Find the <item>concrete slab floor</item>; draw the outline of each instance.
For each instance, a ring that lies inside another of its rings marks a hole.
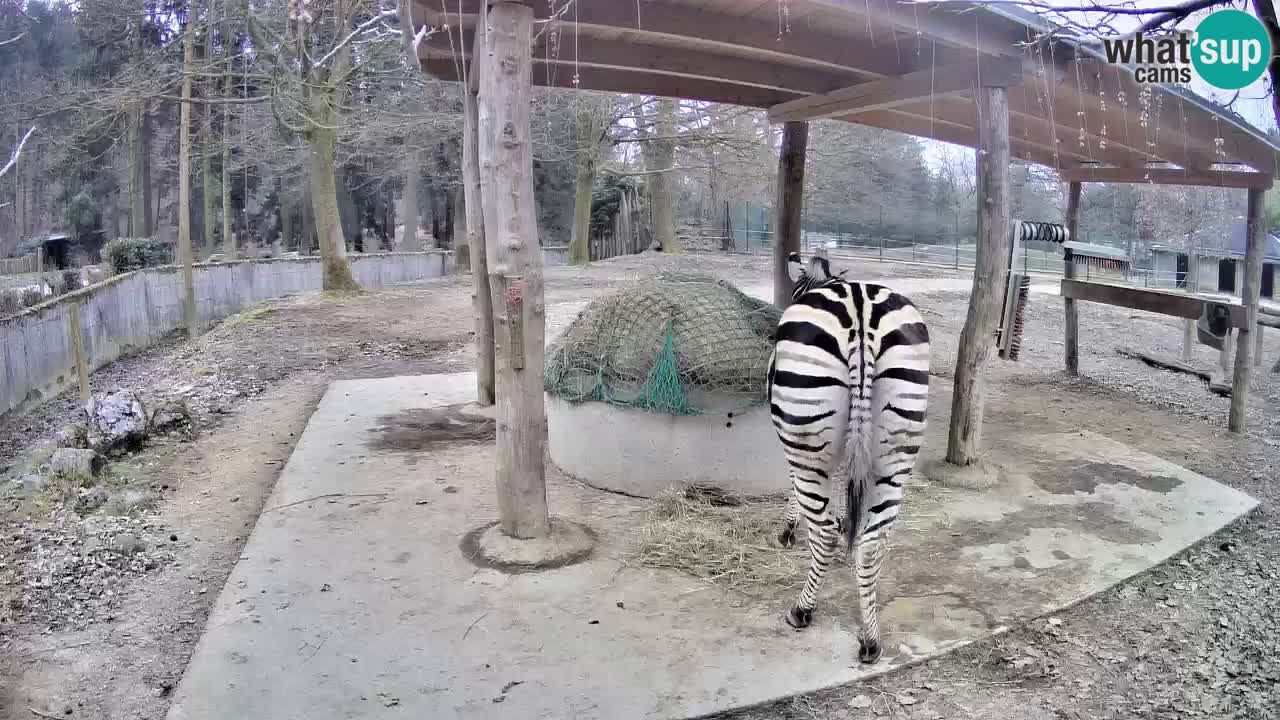
[[[491,445],[459,432],[460,442],[415,438],[404,427],[421,427],[424,409],[471,402],[475,377],[459,374],[334,382],[309,423],[217,604],[170,708],[169,720],[384,718],[558,718],[681,718],[845,683],[986,636],[1004,624],[1076,602],[1160,561],[1254,507],[1253,499],[1170,463],[1091,433],[1029,434],[993,407],[985,432],[992,462],[1003,467],[1000,486],[980,492],[918,484],[910,489],[901,527],[895,533],[882,594],[886,655],[875,667],[857,664],[850,573],[837,567],[823,593],[813,627],[795,633],[780,618],[804,577],[798,569],[794,586],[741,594],[675,571],[645,569],[627,561],[649,503],[590,489],[549,468],[548,491],[552,512],[589,526],[600,537],[592,557],[578,565],[513,576],[475,566],[458,549],[464,534],[496,518]],[[943,452],[949,387],[939,380],[932,391],[928,452]]]

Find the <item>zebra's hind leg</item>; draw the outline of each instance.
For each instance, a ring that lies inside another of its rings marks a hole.
[[[821,512],[811,512],[802,506],[809,529],[809,543],[812,560],[805,585],[795,605],[786,612],[785,620],[792,628],[801,629],[811,624],[817,596],[836,551],[838,541],[837,522],[833,518],[824,500]]]
[[[783,527],[777,538],[779,545],[783,547],[790,547],[794,545],[795,539],[795,533],[799,519],[799,508],[797,498],[797,494],[794,489],[794,477],[793,479],[793,488],[787,500],[783,521]]]
[[[882,651],[878,612],[878,584],[885,548],[879,530],[874,530],[857,538],[854,550],[855,569],[859,591],[858,605],[859,639],[859,661],[868,664],[874,663],[880,658]]]

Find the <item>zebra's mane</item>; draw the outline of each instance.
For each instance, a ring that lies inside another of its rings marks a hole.
[[[801,264],[800,277],[793,284],[793,301],[809,291],[848,283],[846,276],[848,270],[843,270],[835,275],[830,275],[829,264],[825,258],[819,258],[825,277],[812,274]],[[791,253],[791,261],[799,263],[799,257],[797,253]]]

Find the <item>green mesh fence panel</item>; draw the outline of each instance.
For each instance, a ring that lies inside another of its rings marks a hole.
[[[571,402],[600,401],[674,415],[713,413],[764,403],[767,366],[780,311],[770,303],[750,297],[727,282],[705,274],[666,272],[656,274],[591,302],[547,350],[544,388],[550,393]]]

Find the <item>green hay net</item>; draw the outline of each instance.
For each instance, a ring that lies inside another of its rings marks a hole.
[[[591,302],[546,352],[545,391],[571,402],[599,401],[674,415],[710,414],[764,403],[767,368],[780,311],[770,303],[751,298],[726,281],[704,274],[663,272]]]

